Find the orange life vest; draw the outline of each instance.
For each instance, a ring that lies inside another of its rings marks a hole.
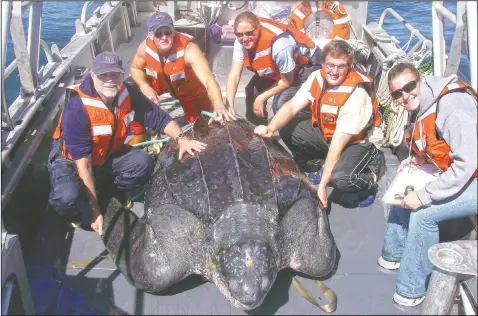
[[[373,92],[373,79],[352,69],[348,73],[346,78],[341,85],[329,88],[323,92],[325,81],[324,69],[320,69],[320,74],[315,77],[312,83],[310,90],[311,95],[314,99],[311,105],[312,115],[312,125],[320,127],[326,141],[330,141],[336,128],[337,119],[341,108],[346,102],[357,86],[362,86],[369,94],[372,102],[373,112],[371,119],[371,124],[358,134],[353,136],[350,142],[354,142],[365,138],[367,128],[371,125],[377,127],[381,125],[381,117],[379,111],[379,106],[378,101]]]
[[[328,37],[330,39],[346,39],[349,34],[351,17],[342,5],[337,1],[322,1],[321,11],[327,14],[332,20],[334,26]],[[316,14],[319,9],[319,1],[302,1],[293,9],[289,15],[290,23],[300,31],[304,32],[305,22],[311,14]]]
[[[173,96],[177,98],[194,95],[200,90],[206,90],[195,74],[191,67],[186,65],[184,56],[186,47],[192,39],[191,35],[180,33],[176,33],[172,47],[167,58],[165,58],[160,55],[156,46],[152,39],[146,38],[145,71],[148,79],[153,87],[159,94],[168,92]]]
[[[412,142],[411,132],[407,130],[406,138],[407,144],[412,146],[413,151],[418,155],[433,163],[443,171],[447,170],[452,165],[452,160],[450,156],[451,149],[444,139],[439,137],[436,128],[437,107],[439,100],[445,95],[452,92],[463,91],[470,93],[476,97],[476,92],[467,84],[457,81],[446,86],[441,92],[431,107],[424,113],[417,118],[413,128],[413,140]],[[478,174],[478,170],[473,175],[475,178]]]
[[[285,32],[289,32],[292,36],[298,45],[302,45],[311,49],[315,48],[315,44],[308,36],[291,26],[282,24],[273,20],[263,18],[259,18],[260,24],[261,23],[259,37],[255,50],[255,55],[254,60],[251,61],[246,51],[244,54],[244,64],[246,68],[258,74],[259,76],[268,78],[277,81],[280,79],[280,73],[272,58],[272,45],[277,37]],[[302,56],[296,51],[294,57],[296,64],[296,69],[306,64],[310,61],[310,56]]]
[[[93,147],[91,155],[93,166],[100,166],[104,164],[109,154],[117,151],[133,136],[131,130],[130,125],[133,121],[135,112],[132,109],[130,98],[126,86],[123,84],[118,94],[118,103],[116,131],[114,135],[114,139],[108,154],[108,151],[115,127],[115,120],[113,114],[102,101],[100,97],[93,97],[81,91],[79,85],[71,87],[80,97],[89,119],[90,123],[90,132],[92,136]],[[62,135],[61,129],[62,113],[53,134],[53,139],[59,139]],[[62,143],[62,154],[69,159],[73,160],[67,149],[65,142]]]
[[[184,110],[186,119],[191,122],[204,110],[210,111],[212,108],[211,102],[207,94],[207,90],[197,77],[192,68],[186,65],[184,56],[186,47],[192,39],[190,35],[182,33],[176,33],[172,47],[167,58],[162,57],[158,52],[157,48],[152,39],[146,38],[145,60],[146,64],[145,69],[146,75],[149,82],[154,90],[161,94],[168,92],[174,97],[179,100]]]

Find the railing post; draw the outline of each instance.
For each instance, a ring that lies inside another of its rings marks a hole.
[[[106,22],[106,28],[108,36],[109,42],[111,48],[111,52],[114,52],[115,50],[114,43],[112,37],[111,29],[110,27],[110,23],[108,19]]]
[[[443,1],[433,1],[432,6],[432,19],[433,41],[433,56],[434,76],[443,76],[446,62],[445,55],[445,45],[443,25],[443,21],[441,15],[437,12],[437,8],[442,6]]]
[[[477,74],[477,66],[478,68],[477,59],[478,59],[477,48],[478,43],[477,38],[478,17],[477,10],[477,3],[474,1],[467,1],[466,3],[467,25],[468,43],[470,66],[471,84],[474,89],[477,90],[478,79]]]
[[[40,46],[40,38],[42,17],[42,13],[43,1],[35,1],[30,8],[29,22],[28,33],[28,41],[27,45],[30,58],[31,66],[32,70],[33,82],[34,87],[36,88],[38,84],[38,69]]]
[[[120,6],[122,6],[121,10],[121,14],[123,18],[123,23],[125,34],[125,41],[129,41],[131,38],[131,32],[129,20],[129,16],[126,3],[124,3]]]
[[[33,95],[35,91],[35,87],[33,78],[32,73],[32,68],[30,62],[25,35],[23,27],[23,23],[21,18],[22,10],[20,1],[12,1],[12,11],[10,28],[11,36],[19,71],[21,85],[21,89],[24,94],[29,94]],[[22,94],[22,98],[24,97]]]
[[[466,7],[466,3],[463,1],[456,1],[456,18],[455,29],[453,39],[450,47],[448,56],[444,72],[445,77],[458,73],[461,58],[462,54],[462,46],[464,34],[464,23]]]
[[[9,113],[8,106],[6,99],[5,80],[5,71],[7,50],[8,40],[8,36],[10,23],[11,13],[11,1],[2,1],[1,5],[2,7],[2,57],[1,72],[2,76],[1,83],[1,91],[2,113],[2,123],[4,119],[7,126],[6,126],[9,130],[13,130],[14,126]]]

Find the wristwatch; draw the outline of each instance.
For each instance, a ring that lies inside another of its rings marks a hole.
[[[182,139],[186,138],[186,137],[182,131],[178,136],[176,136],[175,141],[177,144],[179,140]]]

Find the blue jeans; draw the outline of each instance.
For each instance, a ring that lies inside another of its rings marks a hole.
[[[91,219],[92,212],[87,195],[87,189],[78,173],[75,162],[58,153],[60,142],[54,140],[52,146],[47,167],[50,179],[51,187],[49,202],[61,217],[72,222],[82,222],[82,228],[88,229]],[[110,185],[114,184],[127,198],[131,198],[141,192],[148,181],[153,169],[153,158],[140,149],[129,146],[124,146],[119,150],[109,156],[104,165],[97,167],[93,167],[93,174],[95,183],[95,187],[99,200],[103,193],[110,189]]]
[[[457,194],[439,202],[434,202],[431,206],[412,211],[399,207],[391,207],[384,239],[382,251],[382,257],[389,261],[400,262],[400,268],[397,275],[396,292],[401,295],[408,298],[417,298],[425,295],[429,277],[433,269],[433,264],[429,261],[427,253],[429,248],[433,245],[439,243],[439,236],[438,223],[443,221],[477,214],[477,180],[475,177]]]

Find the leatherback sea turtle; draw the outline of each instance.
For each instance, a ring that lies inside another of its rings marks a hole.
[[[172,143],[163,149],[145,195],[145,217],[141,219],[125,209],[115,200],[109,203],[104,221],[104,242],[109,253],[129,282],[139,289],[150,292],[160,291],[192,274],[199,274],[215,284],[234,306],[244,310],[250,310],[259,306],[273,285],[279,270],[288,267],[312,277],[321,277],[330,273],[335,264],[336,246],[330,230],[326,212],[318,210],[316,194],[307,179],[297,168],[291,156],[273,139],[265,139],[253,134],[254,125],[242,118],[222,125],[215,123],[208,125],[206,119],[200,116],[186,135],[209,145],[206,150],[195,156],[188,155],[179,162],[177,158],[177,145]]]

